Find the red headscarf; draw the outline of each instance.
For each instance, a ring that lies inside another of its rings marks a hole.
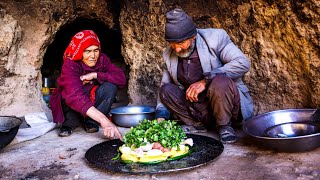
[[[95,45],[100,47],[100,42],[97,36],[94,31],[90,30],[83,30],[74,35],[69,45],[66,49],[64,53],[63,59],[65,60],[67,59],[76,60],[80,60],[82,59],[83,51],[88,47],[92,45]]]

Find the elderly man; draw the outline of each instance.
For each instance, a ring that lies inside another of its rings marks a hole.
[[[156,111],[156,116],[159,120],[168,119],[170,114],[168,108],[179,119],[184,122],[187,126],[199,132],[206,130],[206,126],[215,125],[219,133],[220,141],[224,143],[231,143],[235,142],[237,138],[234,130],[231,126],[232,122],[246,120],[253,116],[253,103],[248,89],[243,83],[242,78],[245,73],[249,71],[250,63],[246,57],[241,51],[230,39],[227,33],[221,29],[197,29],[192,20],[182,9],[175,9],[166,13],[165,38],[170,44],[163,53],[163,58],[166,64],[163,74]]]

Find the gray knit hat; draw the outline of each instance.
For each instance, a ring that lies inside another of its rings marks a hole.
[[[180,42],[196,35],[197,33],[196,27],[193,22],[190,16],[187,15],[182,9],[176,8],[176,9],[169,11],[166,15],[165,34],[165,39],[170,42]]]

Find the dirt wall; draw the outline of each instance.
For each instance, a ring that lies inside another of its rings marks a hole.
[[[148,104],[155,105],[157,92],[161,78],[161,70],[164,65],[161,55],[164,48],[168,45],[164,40],[165,12],[175,7],[181,7],[192,17],[199,28],[222,28],[226,30],[231,38],[248,57],[251,62],[251,69],[244,79],[250,90],[254,101],[256,114],[274,110],[290,108],[312,108],[320,106],[320,48],[320,2],[316,0],[301,1],[267,0],[217,0],[192,0],[188,1],[176,0],[121,0],[120,24],[122,35],[122,54],[126,63],[130,67],[128,92],[131,104]],[[112,11],[112,0],[100,1],[91,0],[83,2],[78,0],[70,1],[59,1],[55,0],[41,1],[30,0],[24,1],[10,1],[0,0],[0,115],[22,115],[30,112],[49,111],[42,99],[41,89],[42,77],[40,69],[43,64],[43,58],[47,48],[54,38],[56,33],[62,26],[71,22],[78,17],[97,19],[111,28],[114,26],[114,15]]]

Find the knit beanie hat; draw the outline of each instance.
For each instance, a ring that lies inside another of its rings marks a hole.
[[[165,34],[165,39],[170,42],[180,42],[192,37],[196,35],[197,33],[196,27],[193,22],[190,16],[187,15],[182,9],[176,8],[176,9],[169,11],[166,15]]]

